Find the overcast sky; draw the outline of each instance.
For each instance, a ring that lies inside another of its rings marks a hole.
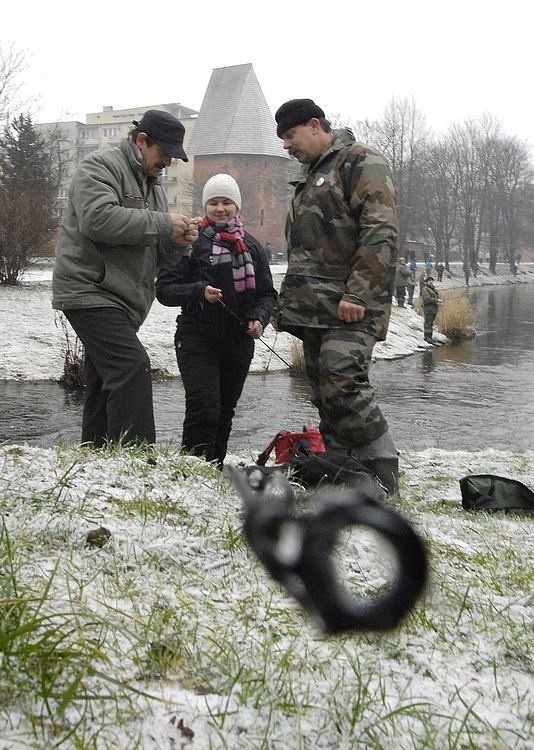
[[[213,68],[251,63],[273,114],[282,101],[297,97],[310,97],[323,107],[328,116],[338,116],[346,122],[379,117],[392,97],[414,99],[433,131],[444,132],[450,124],[491,112],[502,124],[505,132],[534,144],[534,117],[532,35],[534,8],[533,0],[450,0],[439,5],[431,0],[379,0],[375,3],[354,0],[299,0],[291,2],[246,0],[190,2],[182,0],[137,3],[94,0],[81,4],[56,0],[47,3],[31,1],[3,3],[0,31],[2,46],[14,42],[18,48],[27,51],[29,66],[24,75],[25,91],[33,100],[36,122],[86,118],[85,114],[111,104],[115,109],[174,102],[199,110]]]

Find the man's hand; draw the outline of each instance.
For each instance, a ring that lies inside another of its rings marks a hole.
[[[201,217],[197,217],[189,218],[183,215],[177,214],[169,214],[172,222],[172,232],[171,236],[176,245],[187,245],[195,241],[198,237],[198,226],[201,220]]]
[[[347,323],[362,321],[364,317],[366,308],[364,306],[341,300],[338,305],[338,318]]]

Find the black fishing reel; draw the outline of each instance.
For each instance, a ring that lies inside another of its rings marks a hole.
[[[266,473],[261,467],[227,467],[223,470],[244,501],[244,534],[256,556],[275,580],[282,584],[310,615],[324,634],[363,630],[384,631],[394,629],[412,608],[424,589],[428,575],[428,562],[424,544],[409,523],[383,502],[383,494],[372,480],[340,489],[332,486],[322,486],[315,494],[304,497],[306,509],[300,511],[297,506],[304,498],[297,498],[289,480],[279,471]],[[396,575],[385,590],[374,598],[362,599],[355,596],[339,580],[332,554],[339,541],[340,533],[349,526],[364,526],[389,542],[395,554],[397,566]]]

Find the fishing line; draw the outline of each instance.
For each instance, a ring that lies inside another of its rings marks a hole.
[[[299,368],[288,362],[271,347],[261,336],[258,340],[287,367],[291,373],[300,378],[304,382],[309,385],[308,377],[301,373]],[[235,321],[239,323],[240,326],[244,328],[245,326],[244,322],[219,298],[217,301]],[[275,341],[277,336],[278,332],[276,332]]]
[[[265,371],[266,372],[268,372],[272,356],[272,352],[270,352],[268,360],[266,364]],[[275,336],[273,344],[273,350],[276,346],[276,345],[278,334],[278,330],[275,331]]]

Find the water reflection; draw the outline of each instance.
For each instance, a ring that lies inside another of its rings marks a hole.
[[[434,350],[428,350],[423,353],[421,359],[421,372],[424,374],[429,374],[434,370],[435,366],[434,354]]]
[[[438,354],[440,361],[445,361],[460,364],[473,362],[476,358],[476,354],[471,344],[471,340],[467,340],[448,345],[448,346],[440,349]]]

